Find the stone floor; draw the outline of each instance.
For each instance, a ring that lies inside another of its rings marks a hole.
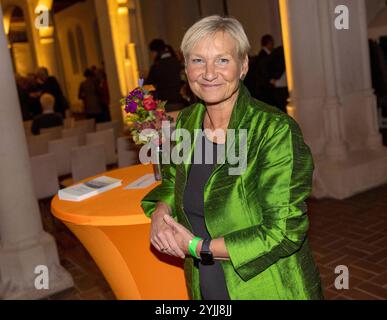
[[[314,256],[319,268],[324,289],[326,299],[387,299],[387,185],[385,185],[342,201],[326,199],[322,200],[309,199],[308,203],[310,222],[309,238]],[[51,300],[70,299],[87,299],[91,300],[108,299],[115,299],[114,295],[101,273],[87,252],[80,243],[63,224],[50,215],[50,200],[40,201],[41,212],[44,226],[47,231],[53,234],[56,239],[62,265],[72,274],[75,284],[74,288],[50,297]],[[346,265],[349,270],[349,289],[340,291],[335,288],[334,281],[338,275],[334,272],[337,265]],[[387,146],[387,131],[384,131],[384,141]]]

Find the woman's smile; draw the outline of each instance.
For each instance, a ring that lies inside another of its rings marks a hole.
[[[224,84],[199,84],[202,88],[207,90],[216,89],[223,85]]]

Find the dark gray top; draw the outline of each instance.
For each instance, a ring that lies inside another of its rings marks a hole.
[[[60,113],[56,113],[52,112],[54,113],[46,113],[36,116],[33,120],[31,128],[31,131],[33,135],[39,135],[40,133],[40,129],[50,128],[60,126],[64,125],[63,124],[63,119],[61,114]]]
[[[193,162],[191,166],[184,194],[184,209],[188,219],[193,229],[195,236],[211,239],[205,223],[204,200],[204,188],[215,166],[217,157],[217,150],[224,153],[224,145],[211,142],[203,133],[196,141],[192,160]],[[229,297],[222,267],[219,261],[215,261],[214,265],[203,265],[198,263],[200,278],[200,285],[202,298],[206,300],[229,300]]]

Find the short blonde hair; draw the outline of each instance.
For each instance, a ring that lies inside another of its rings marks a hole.
[[[40,99],[40,103],[43,110],[54,110],[55,102],[55,97],[52,95],[48,93],[45,93],[41,95]]]
[[[189,53],[196,44],[205,37],[214,35],[218,32],[228,33],[236,42],[238,56],[242,64],[244,59],[248,54],[250,50],[250,44],[246,34],[240,22],[234,18],[228,17],[222,17],[218,15],[213,15],[201,19],[191,26],[184,35],[181,45],[181,50],[187,64]]]

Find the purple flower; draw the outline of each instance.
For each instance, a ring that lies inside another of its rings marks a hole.
[[[138,104],[134,101],[127,101],[127,105],[125,106],[125,110],[128,114],[128,112],[133,113],[137,110]]]
[[[133,96],[138,98],[138,99],[142,100],[144,96],[142,91],[141,90],[137,88],[137,90],[136,88],[133,92]]]

